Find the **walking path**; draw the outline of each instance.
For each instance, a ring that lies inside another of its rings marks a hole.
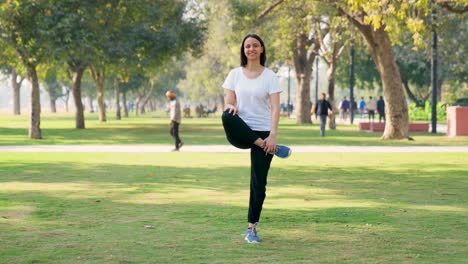
[[[3,152],[83,152],[106,153],[158,153],[171,152],[173,146],[166,146],[130,145],[44,145],[42,146],[0,146],[0,153]],[[293,153],[403,153],[401,152],[410,153],[439,152],[468,152],[468,146],[291,146]],[[239,149],[226,145],[212,145],[208,146],[198,145],[192,146],[184,146],[180,152],[196,152],[217,153],[244,152],[249,151]]]

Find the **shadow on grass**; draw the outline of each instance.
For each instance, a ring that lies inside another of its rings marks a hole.
[[[37,209],[26,219],[26,223],[10,222],[0,226],[0,238],[4,241],[0,254],[5,261],[12,262],[58,263],[65,259],[70,263],[96,262],[103,263],[236,263],[252,261],[274,263],[310,263],[311,258],[318,262],[354,261],[365,262],[400,262],[415,258],[421,262],[442,261],[455,262],[466,259],[465,242],[467,227],[460,215],[448,212],[443,214],[426,210],[403,210],[397,207],[393,208],[356,207],[324,208],[309,210],[273,209],[265,207],[260,228],[262,254],[255,254],[259,249],[245,244],[241,235],[245,227],[246,207],[211,203],[192,203],[188,201],[178,201],[168,204],[144,204],[119,202],[103,197],[81,198],[66,198],[35,191],[18,195],[14,198],[0,193],[0,199],[11,203],[32,205]],[[155,229],[144,229],[144,225],[152,225]]]
[[[19,128],[0,128],[1,139],[0,145],[90,145],[109,144],[113,145],[142,144],[169,145],[173,143],[170,137],[167,124],[155,123],[156,124],[117,125],[98,127],[92,127],[81,130],[70,128],[46,128],[42,130],[43,140],[30,140],[27,135],[27,129]],[[465,145],[466,138],[461,137],[454,140],[449,140],[442,135],[431,135],[427,133],[412,134],[416,141],[400,140],[380,140],[382,134],[343,130],[327,131],[327,137],[319,137],[318,126],[310,126],[305,129],[298,129],[280,128],[280,133],[278,139],[279,143],[290,145],[349,146],[425,146],[448,145]],[[220,125],[197,123],[182,124],[180,134],[186,145],[228,145],[223,129]]]
[[[167,145],[172,144],[173,140],[169,133],[169,128],[167,124],[154,124],[150,125],[126,126],[113,127],[89,128],[81,130],[71,128],[67,129],[63,128],[51,128],[42,130],[43,140],[30,140],[27,135],[27,129],[19,128],[0,128],[0,133],[3,137],[0,141],[0,145],[54,145],[69,144],[73,145],[90,144],[146,144]],[[198,125],[183,125],[181,128],[181,137],[187,144],[194,145],[227,145],[224,132],[221,128],[214,127],[210,125],[196,124]]]
[[[351,166],[343,167],[324,165],[273,167],[269,176],[268,195],[263,213],[260,234],[264,242],[257,248],[246,245],[241,236],[245,223],[248,196],[249,169],[245,166],[215,166],[208,168],[166,166],[155,161],[155,165],[122,165],[110,163],[90,164],[75,162],[30,162],[10,161],[0,162],[0,208],[21,205],[33,206],[35,210],[21,221],[0,220],[0,237],[4,244],[0,250],[0,257],[8,262],[60,262],[66,259],[68,263],[98,262],[107,263],[237,263],[250,261],[276,263],[344,262],[348,261],[377,262],[421,262],[436,261],[455,262],[466,259],[467,213],[467,164],[432,163],[423,165],[414,163],[401,164],[396,167]],[[153,225],[155,229],[144,229],[143,225]]]
[[[460,201],[468,201],[468,189],[467,164],[450,164],[449,168],[446,163],[434,163],[422,165],[417,163],[406,163],[393,169],[368,166],[352,166],[340,167],[332,165],[289,166],[285,169],[273,165],[269,177],[268,187],[274,190],[281,189],[274,198],[309,199],[308,194],[312,195],[311,200],[336,196],[347,200],[354,199],[386,204],[396,204],[401,203],[423,205],[460,205]],[[121,189],[126,193],[138,194],[153,191],[167,193],[177,190],[198,189],[229,194],[248,190],[250,169],[244,166],[230,167],[221,165],[210,168],[182,167],[164,166],[164,162],[155,160],[153,165],[122,165],[101,163],[97,164],[53,162],[24,162],[0,163],[0,181],[5,187],[8,182],[50,185],[57,191],[63,186],[65,192],[78,190],[94,185],[104,188]],[[23,191],[34,190],[27,186],[23,187]],[[300,189],[299,193],[294,193],[294,189]],[[10,187],[15,192],[14,184]],[[321,195],[314,196],[316,191]]]

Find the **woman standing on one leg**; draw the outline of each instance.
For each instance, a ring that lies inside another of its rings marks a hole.
[[[256,243],[260,241],[257,234],[256,226],[259,221],[266,192],[267,177],[273,155],[284,158],[290,156],[291,150],[285,146],[277,145],[277,129],[279,120],[281,87],[278,78],[274,72],[265,67],[266,53],[264,44],[260,37],[254,34],[249,34],[244,38],[240,49],[241,67],[231,70],[223,85],[225,92],[225,103],[226,107],[222,117],[223,124],[228,141],[236,147],[246,149],[250,148],[251,168],[250,196],[248,214],[248,227],[245,238],[250,243]]]

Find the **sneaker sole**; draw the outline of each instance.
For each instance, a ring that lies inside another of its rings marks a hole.
[[[246,240],[249,244],[253,244],[260,243],[259,241],[249,241],[247,237],[245,235],[245,242]]]
[[[292,152],[292,151],[290,148],[288,154],[286,157],[282,157],[278,156],[277,157],[284,159],[285,159],[291,156]]]

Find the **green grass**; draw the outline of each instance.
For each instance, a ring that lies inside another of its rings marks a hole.
[[[27,137],[28,119],[26,115],[19,116],[0,115],[0,145],[51,145],[70,144],[74,145],[93,144],[143,144],[166,145],[171,144],[172,140],[168,133],[168,119],[165,113],[157,112],[138,117],[132,117],[117,121],[110,112],[108,123],[100,123],[97,119],[97,114],[86,114],[86,129],[82,130],[74,129],[75,124],[72,114],[43,114],[41,124],[44,140],[31,140]],[[468,145],[468,136],[451,138],[441,134],[434,135],[429,133],[416,133],[410,134],[416,141],[400,140],[384,141],[380,139],[382,133],[375,133],[359,132],[356,125],[339,125],[337,130],[328,130],[325,138],[319,137],[319,128],[317,124],[309,125],[296,125],[292,119],[282,118],[280,122],[278,141],[282,143],[292,145],[339,145],[362,146],[441,146]],[[227,144],[219,116],[215,117],[184,119],[181,128],[181,136],[187,145],[222,145]]]
[[[0,263],[290,263],[462,263],[468,259],[468,179],[468,153],[382,154],[296,154],[289,159],[273,161],[259,234],[263,240],[263,244],[251,245],[244,243],[241,235],[246,225],[246,213],[248,201],[249,169],[248,155],[244,153],[209,154],[205,153],[114,154],[70,153],[0,153]],[[145,229],[143,225],[154,225],[155,229]]]

